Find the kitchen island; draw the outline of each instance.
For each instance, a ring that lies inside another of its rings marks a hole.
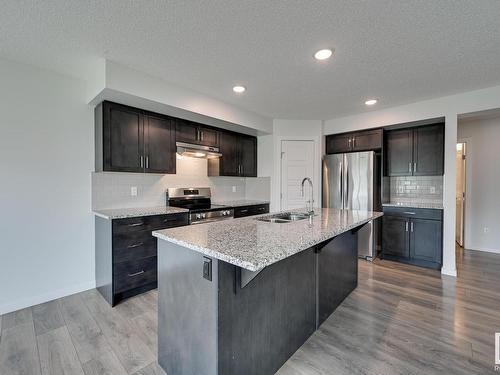
[[[382,213],[374,212],[331,209],[318,209],[312,218],[294,221],[268,222],[276,215],[266,215],[156,231],[152,234],[158,238],[158,285],[159,291],[158,362],[169,375],[186,374],[273,374],[307,339],[350,293],[357,286],[357,231],[366,223],[379,217]]]

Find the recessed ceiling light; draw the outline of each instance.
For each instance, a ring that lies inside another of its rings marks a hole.
[[[246,91],[246,87],[244,86],[238,85],[233,87],[233,91],[236,93],[242,93]]]
[[[325,60],[331,57],[333,53],[333,50],[331,49],[324,49],[317,51],[314,55],[315,59],[320,60]]]
[[[370,106],[374,105],[379,101],[376,99],[370,99],[365,101],[365,105]]]

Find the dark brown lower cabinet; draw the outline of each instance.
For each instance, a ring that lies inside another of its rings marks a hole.
[[[238,218],[262,214],[269,213],[269,204],[262,204],[258,205],[255,205],[239,207],[235,207],[234,210],[234,218]]]
[[[382,245],[382,258],[416,265],[436,269],[440,269],[442,265],[442,210],[428,209],[420,209],[384,207]]]
[[[113,306],[123,299],[139,294],[157,287],[157,239],[152,236],[152,231],[170,228],[188,224],[188,214],[183,212],[178,214],[160,215],[110,220],[99,217],[95,218],[96,260],[96,286],[107,302]]]

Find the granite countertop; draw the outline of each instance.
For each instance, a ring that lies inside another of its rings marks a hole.
[[[443,204],[441,203],[433,203],[411,202],[397,202],[391,203],[383,203],[382,206],[387,207],[400,207],[413,208],[434,209],[443,209]]]
[[[214,205],[218,205],[234,207],[250,206],[255,205],[267,204],[271,203],[269,201],[261,200],[249,200],[244,199],[240,200],[222,201],[217,201],[213,202]]]
[[[153,232],[154,237],[177,244],[217,259],[224,261],[251,271],[258,271],[274,263],[284,259],[372,220],[384,214],[379,212],[330,209],[317,209],[311,226],[308,219],[286,223],[272,223],[256,220],[256,218],[270,216],[269,214],[183,227],[174,228]]]
[[[137,217],[145,216],[162,215],[180,213],[189,212],[189,210],[187,209],[173,207],[161,206],[156,207],[136,208],[112,209],[94,210],[93,213],[97,216],[106,219],[119,219]]]

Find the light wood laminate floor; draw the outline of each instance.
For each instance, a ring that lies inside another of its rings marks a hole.
[[[387,261],[359,262],[359,286],[277,373],[281,375],[330,374],[475,374],[494,373],[494,333],[500,331],[500,255],[457,250],[458,278],[443,277],[437,272]],[[165,374],[156,364],[157,340],[157,291],[152,291],[128,300],[112,309],[95,289],[5,315],[0,316],[0,375],[29,374],[127,374],[146,375]]]

